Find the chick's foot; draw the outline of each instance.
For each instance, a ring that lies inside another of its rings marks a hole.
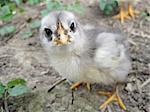
[[[98,94],[107,96],[108,98],[100,105],[100,109],[102,109],[106,107],[108,105],[110,104],[108,103],[114,102],[112,101],[118,102],[118,103],[121,109],[122,108],[124,110],[126,110],[125,104],[123,102],[120,97],[119,97],[117,88],[116,87],[115,91],[111,92],[107,92],[99,91]]]
[[[90,83],[78,82],[75,83],[69,88],[73,90],[74,89],[75,89],[79,88],[82,84],[86,84],[87,90],[90,91],[91,90]]]
[[[128,13],[133,19],[138,13],[139,15],[139,11],[133,9],[132,5],[130,3],[128,6]]]
[[[112,17],[115,19],[120,19],[122,24],[123,23],[124,23],[125,18],[126,19],[130,19],[130,17],[128,13],[128,11],[127,11],[123,8],[121,6],[120,11],[121,12],[117,15]]]

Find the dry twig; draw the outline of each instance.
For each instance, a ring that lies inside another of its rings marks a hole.
[[[4,55],[0,56],[0,58],[12,57],[10,56],[12,55]]]
[[[71,103],[73,106],[74,100],[74,90],[72,90],[72,98]]]
[[[14,35],[20,32],[20,30],[21,30],[27,25],[25,23],[21,25],[16,32],[8,37],[5,41],[6,44],[11,38],[13,38]]]
[[[61,79],[57,81],[52,85],[48,91],[49,92],[51,92],[56,86],[60,84],[66,80],[64,77],[63,79]]]
[[[140,87],[141,89],[149,83],[150,83],[150,78],[144,82]]]
[[[7,92],[5,92],[4,95],[4,107],[6,112],[9,112],[7,100]]]
[[[150,39],[150,35],[145,33],[144,32],[137,29],[134,29],[131,33],[132,35],[139,36],[141,37]]]
[[[149,83],[150,83],[150,78],[144,82],[140,87],[141,89]],[[149,72],[150,75],[150,64],[148,64]]]

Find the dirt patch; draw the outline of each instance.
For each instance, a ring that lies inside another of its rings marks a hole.
[[[100,89],[111,88],[109,87],[104,87],[100,85],[93,85],[93,88],[91,92],[89,92],[85,89],[81,87],[79,90],[73,92],[74,96],[74,102],[72,105],[72,91],[69,89],[70,85],[66,82],[59,85],[48,94],[47,91],[51,85],[60,79],[58,73],[51,67],[49,65],[47,57],[42,48],[37,37],[38,37],[38,30],[36,30],[33,37],[29,39],[23,40],[20,34],[24,29],[23,27],[18,33],[13,36],[6,44],[4,40],[0,41],[0,80],[5,83],[9,80],[14,78],[21,77],[27,80],[29,87],[34,89],[34,93],[13,99],[9,99],[9,106],[10,112],[95,112],[99,111],[99,105],[104,101],[105,97],[97,95],[96,91]],[[150,112],[150,88],[149,84],[142,86],[145,81],[149,79],[150,75],[150,30],[150,21],[140,17],[130,21],[126,21],[122,26],[118,20],[114,20],[110,17],[103,16],[98,7],[97,2],[93,1],[93,2],[86,3],[86,10],[84,15],[77,14],[83,24],[103,25],[107,25],[111,27],[117,27],[121,29],[127,33],[128,37],[127,37],[131,44],[130,50],[132,59],[133,71],[129,75],[127,82],[129,82],[121,89],[123,90],[119,92],[122,98],[127,107],[128,112]],[[33,14],[38,17],[40,8],[36,7],[32,8],[27,6],[27,11],[23,15],[19,15],[11,21],[18,27],[26,22],[26,18],[31,17],[32,19]],[[109,106],[115,112],[122,112],[119,107],[115,104]],[[150,1],[148,5],[144,0],[140,7],[139,11],[149,7]]]

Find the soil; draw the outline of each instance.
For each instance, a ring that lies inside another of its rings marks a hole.
[[[25,5],[26,11],[22,14],[17,15],[11,22],[13,24],[17,26],[18,31],[12,36],[8,36],[0,40],[0,81],[6,83],[8,80],[16,78],[24,78],[27,82],[28,86],[33,90],[32,92],[18,97],[8,99],[8,109],[12,112],[103,112],[99,109],[99,105],[107,98],[97,94],[97,90],[107,90],[113,87],[96,84],[92,85],[92,91],[87,91],[84,86],[73,92],[70,89],[70,84],[66,81],[56,86],[53,90],[48,93],[47,90],[56,82],[62,78],[59,75],[50,65],[46,55],[40,44],[38,37],[39,35],[38,29],[34,31],[32,38],[26,39],[21,39],[21,32],[27,27],[24,25],[29,18],[40,18],[40,10],[45,7],[39,5],[32,7]],[[124,24],[121,24],[119,20],[115,20],[108,16],[104,16],[102,12],[98,7],[98,4],[96,0],[91,1],[87,1],[81,0],[81,3],[85,6],[85,11],[83,15],[79,14],[76,14],[82,24],[86,25],[87,24],[99,25],[100,26],[118,27],[127,34],[127,38],[131,44],[130,47],[133,69],[129,75],[126,84],[124,84],[120,90],[120,95],[124,102],[127,108],[127,112],[150,112],[150,85],[147,81],[150,77],[150,19],[144,17],[138,16],[136,19],[126,20]],[[146,9],[150,12],[149,8],[150,4],[150,1],[144,0],[135,6],[138,10],[142,11]],[[116,103],[112,103],[106,110],[106,112],[124,112],[120,108]],[[2,102],[0,100],[0,106],[2,106]]]

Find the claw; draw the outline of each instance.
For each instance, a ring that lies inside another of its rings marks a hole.
[[[100,109],[104,108],[105,107],[111,102],[113,101],[116,95],[116,93],[115,93],[107,99],[104,103],[100,105]]]
[[[70,89],[72,89],[72,90],[79,87],[82,83],[83,82],[77,82],[71,86]]]
[[[108,98],[101,104],[99,108],[102,109],[109,105],[109,103],[114,102],[112,101],[118,102],[118,103],[121,109],[122,108],[124,110],[126,110],[126,108],[123,102],[119,96],[117,91],[117,87],[116,90],[113,92],[105,92],[99,91],[98,94],[107,96]]]
[[[120,10],[120,13],[112,18],[116,19],[120,19],[122,24],[123,23],[124,23],[125,18],[126,19],[130,19],[130,18],[127,11],[125,11],[122,7]]]
[[[72,89],[72,90],[77,88],[83,84],[83,82],[77,82],[71,86],[70,89]],[[90,83],[85,83],[88,91],[90,91],[91,90]]]
[[[139,12],[133,9],[132,5],[130,3],[128,6],[128,11],[129,15],[133,18],[138,14],[139,14]]]
[[[125,105],[119,96],[118,95],[116,96],[120,107],[124,110],[126,110],[126,106]]]
[[[133,9],[132,5],[129,3],[128,6],[128,10],[125,10],[124,5],[123,7],[124,1],[120,7],[120,13],[112,18],[116,19],[120,19],[122,24],[123,22],[124,24],[124,20],[127,19],[131,19],[130,16],[133,18],[138,14],[139,14],[139,12]]]

